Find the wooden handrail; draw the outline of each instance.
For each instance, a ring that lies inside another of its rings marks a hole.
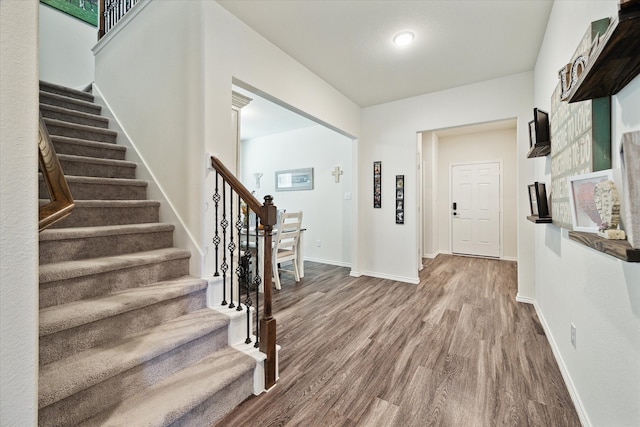
[[[263,219],[261,215],[260,217],[262,205],[251,193],[217,157],[211,155],[211,165],[233,189],[247,205],[252,211],[259,215],[261,222]],[[272,225],[275,225],[275,219]]]
[[[259,350],[266,354],[265,369],[265,388],[270,389],[276,382],[276,356],[276,321],[272,313],[272,276],[273,272],[272,253],[272,232],[277,220],[277,210],[270,195],[265,196],[263,205],[253,195],[218,158],[211,156],[211,165],[223,179],[238,195],[259,218],[264,232],[264,241],[263,276],[262,280],[263,286],[263,315],[260,320],[259,337]]]
[[[39,164],[51,201],[39,208],[39,231],[41,231],[69,215],[74,207],[74,201],[57,156],[52,142],[42,115],[40,113],[38,146],[39,150]]]

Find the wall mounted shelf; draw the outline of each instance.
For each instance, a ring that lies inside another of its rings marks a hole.
[[[529,151],[527,155],[527,158],[543,157],[548,155],[551,151],[551,147],[550,144],[537,144],[532,147]]]
[[[552,218],[550,217],[546,217],[540,218],[539,216],[533,215],[529,215],[531,216],[527,216],[527,218],[528,220],[537,224],[544,223],[552,223]]]
[[[622,7],[617,17],[613,18],[610,26],[600,40],[600,44],[590,56],[589,61],[568,98],[569,103],[599,98],[616,94],[640,73],[640,14],[640,1],[631,1],[632,6]]]
[[[600,237],[596,234],[590,233],[570,231],[568,234],[570,239],[596,250],[617,258],[627,262],[640,262],[640,249],[633,249],[626,240],[611,240]]]

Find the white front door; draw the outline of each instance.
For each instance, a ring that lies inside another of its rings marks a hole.
[[[500,257],[500,162],[491,162],[451,166],[451,202],[450,209],[452,216],[452,253],[491,257]]]

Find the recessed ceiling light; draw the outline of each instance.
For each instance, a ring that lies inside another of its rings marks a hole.
[[[416,35],[412,32],[408,31],[404,31],[399,33],[394,36],[393,41],[397,46],[405,46],[409,44],[414,40],[415,36]]]

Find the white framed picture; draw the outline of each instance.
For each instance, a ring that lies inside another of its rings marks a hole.
[[[599,226],[602,222],[595,203],[594,192],[596,184],[608,180],[613,181],[613,173],[611,169],[601,171],[567,177],[567,182],[572,221],[574,231],[597,233]]]

